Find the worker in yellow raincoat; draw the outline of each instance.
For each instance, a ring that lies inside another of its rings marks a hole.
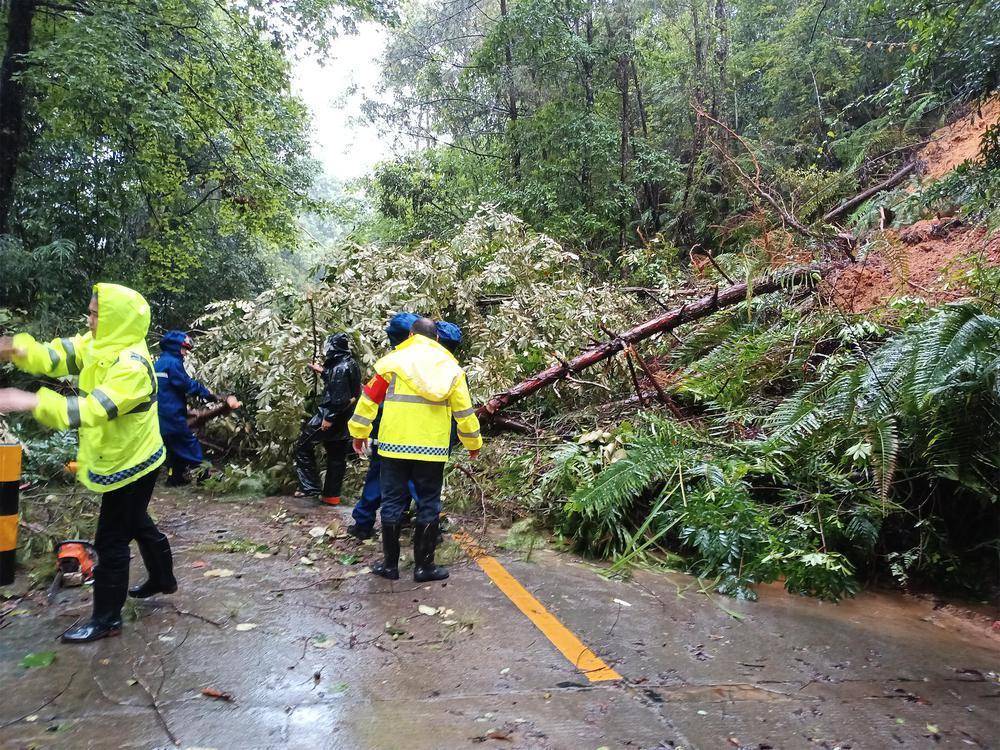
[[[380,403],[382,410],[378,436],[378,449],[381,460],[383,562],[372,565],[372,572],[388,579],[398,579],[399,545],[402,513],[410,498],[409,482],[413,482],[417,506],[414,534],[414,578],[418,583],[448,578],[448,570],[433,563],[438,536],[444,466],[448,462],[453,417],[457,424],[457,436],[472,458],[476,458],[483,444],[478,419],[471,401],[465,374],[453,355],[437,341],[437,331],[433,321],[422,317],[413,323],[409,338],[375,364],[375,376],[366,385],[348,426],[354,441],[354,450],[363,456]]]
[[[166,454],[159,430],[157,407],[157,380],[145,340],[150,324],[150,306],[138,292],[115,284],[95,284],[88,312],[89,333],[42,343],[27,334],[0,338],[0,361],[11,361],[24,372],[56,378],[77,376],[80,395],[65,395],[45,387],[34,393],[12,388],[0,389],[0,413],[30,412],[40,424],[58,430],[78,429],[79,438],[77,478],[88,489],[102,495],[102,503],[94,542],[99,558],[94,577],[93,612],[91,619],[64,632],[63,642],[82,643],[121,633],[121,611],[128,593],[139,598],[176,591],[170,546],[147,512],[158,470]],[[128,591],[129,542],[135,538],[150,577],[145,583]]]

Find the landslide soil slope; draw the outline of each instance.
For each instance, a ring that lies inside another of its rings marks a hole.
[[[859,263],[848,267],[834,275],[827,287],[826,298],[846,312],[855,313],[874,311],[888,307],[892,301],[901,297],[915,297],[934,304],[958,301],[968,294],[967,275],[978,264],[1000,265],[1000,235],[988,233],[985,228],[965,224],[953,217],[937,217],[919,221],[903,228],[888,228],[878,233],[869,243],[868,252]],[[995,97],[985,104],[935,132],[916,156],[922,163],[919,185],[925,186],[944,177],[962,163],[979,160],[982,136],[991,127],[1000,122],[1000,97]]]

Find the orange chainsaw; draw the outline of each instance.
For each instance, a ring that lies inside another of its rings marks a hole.
[[[57,544],[55,550],[57,561],[57,568],[56,573],[48,593],[49,601],[53,599],[59,590],[64,587],[77,587],[89,582],[93,579],[93,572],[97,558],[96,551],[92,543],[82,540],[66,540]]]

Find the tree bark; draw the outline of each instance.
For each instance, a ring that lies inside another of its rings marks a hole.
[[[580,59],[581,78],[587,121],[588,136],[585,140],[581,157],[581,166],[580,177],[585,207],[589,210],[593,206],[592,183],[592,171],[590,153],[589,129],[592,124],[595,101],[594,85],[593,81],[594,61],[592,52],[594,36],[592,3],[588,5],[584,21],[584,27],[586,43],[586,50]]]
[[[882,182],[866,190],[841,204],[827,213],[822,218],[822,222],[827,223],[854,209],[868,199],[878,193],[896,186],[918,167],[918,161],[912,161]]]
[[[649,142],[648,120],[636,63],[634,58],[630,60],[632,81],[635,91],[637,112],[643,137],[643,148],[649,148]],[[647,204],[651,214],[653,232],[658,233],[661,228],[659,214],[659,186],[651,180],[644,180],[643,187]]]
[[[694,130],[690,155],[685,177],[685,185],[674,233],[674,239],[678,242],[684,239],[687,232],[690,218],[690,200],[693,189],[696,166],[705,144],[705,126],[701,119],[696,116],[693,125]],[[705,96],[704,85],[706,78],[705,53],[698,9],[698,3],[702,0],[691,0],[692,42],[694,61],[694,85],[693,98],[696,109],[703,109]]]
[[[630,82],[629,73],[630,61],[627,55],[623,54],[618,59],[618,78],[621,101],[621,108],[620,171],[619,176],[620,182],[623,188],[627,181],[631,130],[631,121],[629,109],[629,86]],[[626,211],[622,209],[621,214],[619,232],[619,255],[624,254],[626,233],[628,220]]]
[[[36,9],[36,0],[9,0],[8,11],[6,48],[0,72],[0,234],[8,234],[10,223],[10,214],[13,204],[13,192],[18,163],[24,146],[24,120],[25,92],[23,84],[15,78],[26,68],[25,55],[30,51],[33,19]]]
[[[552,366],[519,383],[508,390],[494,396],[477,410],[480,419],[489,423],[497,413],[543,388],[609,358],[629,345],[659,333],[671,331],[684,324],[707,317],[719,310],[755,296],[771,293],[794,285],[814,283],[814,275],[824,276],[836,269],[842,267],[843,263],[835,262],[793,268],[746,283],[736,284],[664,313],[635,327],[611,340],[595,345],[572,359]]]
[[[509,28],[505,32],[504,54],[507,83],[507,102],[511,150],[511,163],[514,179],[520,183],[521,177],[521,156],[519,136],[517,129],[519,114],[514,77],[513,54],[509,33]],[[500,0],[500,15],[503,23],[507,23],[508,15],[507,0]]]

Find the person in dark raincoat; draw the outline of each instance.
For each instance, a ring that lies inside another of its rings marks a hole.
[[[233,396],[218,396],[188,374],[184,364],[184,359],[193,347],[190,337],[182,331],[172,329],[164,335],[160,342],[161,354],[154,364],[159,386],[159,418],[160,432],[167,450],[167,486],[178,486],[188,484],[187,470],[203,465],[204,457],[200,443],[188,425],[187,398],[192,397],[211,402],[225,402],[233,409],[239,408],[240,404]]]
[[[293,460],[299,486],[296,497],[318,496],[328,505],[339,505],[347,458],[352,452],[351,440],[347,425],[361,390],[361,370],[350,350],[348,335],[342,333],[329,336],[324,345],[324,365],[311,364],[312,369],[322,373],[323,390],[315,413],[303,426],[295,446]],[[316,467],[315,445],[323,443],[326,454],[326,476],[321,490]]]

